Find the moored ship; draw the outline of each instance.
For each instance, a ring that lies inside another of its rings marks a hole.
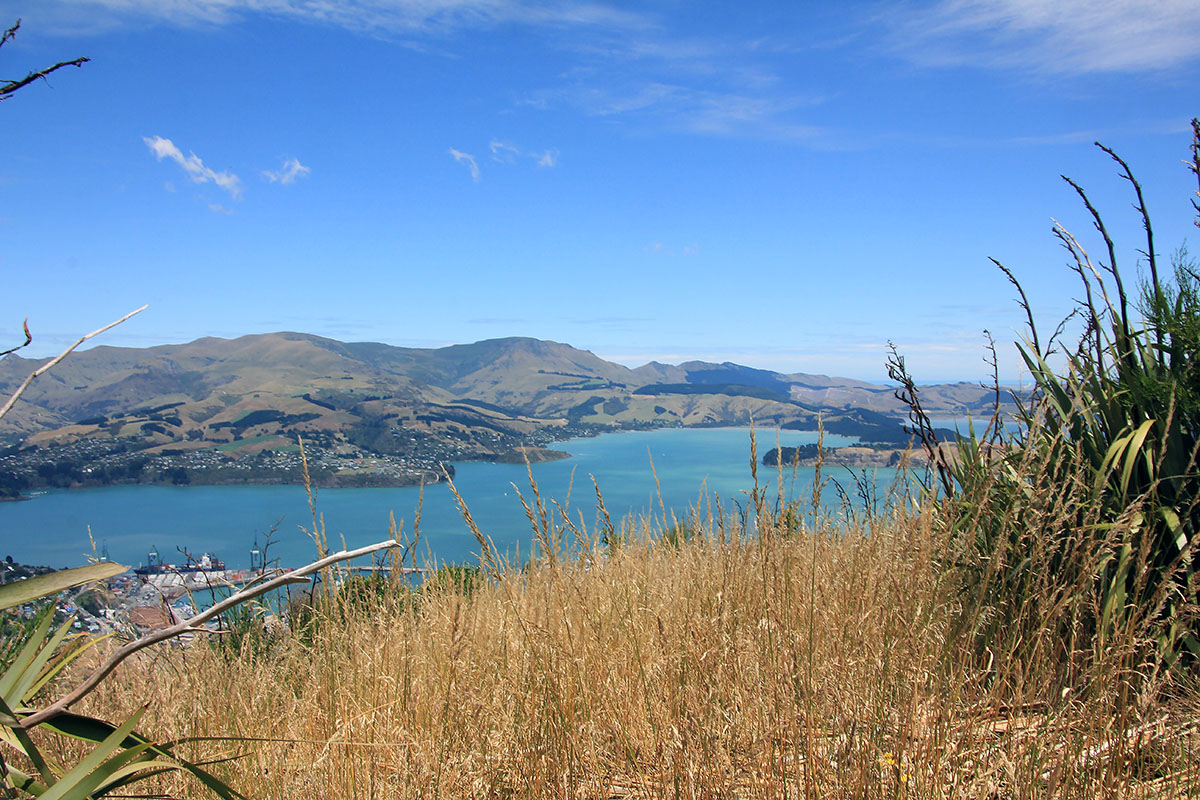
[[[193,590],[226,585],[245,579],[244,570],[227,570],[225,563],[214,554],[204,552],[200,558],[183,565],[171,564],[163,561],[156,548],[152,548],[147,557],[147,563],[134,569],[134,573],[145,583],[164,589],[176,588]]]

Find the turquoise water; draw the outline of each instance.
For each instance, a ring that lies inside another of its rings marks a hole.
[[[269,556],[287,567],[309,562],[315,547],[298,526],[312,526],[304,490],[294,486],[123,486],[110,488],[48,491],[26,502],[0,503],[0,557],[10,555],[19,562],[61,567],[82,564],[91,551],[87,529],[113,560],[137,566],[155,546],[167,561],[182,561],[178,547],[195,554],[207,551],[219,554],[230,567],[247,567],[253,540],[279,521]],[[728,510],[751,488],[749,429],[723,428],[620,433],[573,440],[553,445],[572,454],[569,459],[534,465],[533,474],[544,496],[566,503],[569,489],[572,517],[593,527],[596,519],[595,499],[589,475],[595,476],[614,522],[627,514],[660,513],[650,459],[658,477],[665,506],[681,514],[704,490],[719,495]],[[530,497],[525,465],[457,463],[456,484],[477,522],[502,552],[528,554],[532,532],[512,485]],[[387,537],[389,511],[410,530],[420,491],[413,487],[392,489],[329,489],[318,491],[317,506],[324,517],[330,548],[362,546]],[[460,516],[446,485],[426,487],[421,522],[421,554],[442,560],[474,561],[479,547]],[[781,431],[777,438],[784,447],[815,442],[817,433]],[[760,455],[776,445],[775,431],[758,431]],[[812,469],[798,470],[796,491],[809,492]],[[761,483],[774,482],[777,471],[759,466]],[[849,444],[851,438],[825,435],[826,446]]]

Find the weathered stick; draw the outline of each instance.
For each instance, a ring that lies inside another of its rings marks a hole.
[[[48,371],[59,363],[76,348],[86,341],[122,323],[137,314],[146,309],[148,305],[143,306],[108,324],[82,337],[53,359],[30,374],[0,409],[0,418],[6,415],[23,393],[36,378]]]
[[[231,608],[304,576],[317,572],[331,564],[399,546],[400,542],[393,539],[351,550],[340,551],[293,571],[284,574],[257,586],[245,589],[180,623],[146,635],[117,649],[77,687],[67,695],[44,709],[21,720],[21,726],[27,730],[63,712],[97,687],[102,680],[127,658],[139,650],[185,633],[197,631],[203,623]]]

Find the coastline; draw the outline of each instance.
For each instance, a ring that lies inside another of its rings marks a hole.
[[[184,485],[122,485],[74,491],[54,489],[32,499],[44,501],[0,507],[9,531],[45,531],[45,535],[15,535],[11,553],[27,562],[59,562],[62,553],[89,554],[88,525],[99,548],[107,549],[114,560],[137,565],[152,545],[219,553],[229,566],[246,567],[250,543],[284,518],[270,552],[284,564],[296,564],[311,554],[311,540],[296,527],[312,525],[300,480],[266,480]],[[568,502],[573,519],[583,512],[591,529],[595,500],[582,486],[594,476],[612,519],[643,516],[658,508],[655,472],[666,505],[681,513],[695,503],[701,490],[721,499],[736,498],[751,485],[749,429],[725,425],[720,429],[689,430],[685,428],[583,437],[557,445],[573,456],[531,466],[542,495]],[[388,526],[391,513],[410,536],[420,507],[421,543],[417,556],[468,563],[477,559],[478,543],[465,527],[462,514],[443,481],[441,486],[428,486],[422,496],[417,486],[322,491],[317,503],[329,526],[331,543],[344,535],[349,545],[370,541]],[[526,466],[477,459],[456,464],[455,484],[470,507],[472,517],[502,552],[526,554],[530,541],[529,523],[512,489],[527,486]],[[783,431],[782,444],[794,446],[814,442],[817,434]],[[759,444],[775,438],[773,433],[759,432]],[[760,478],[770,480],[774,470],[760,469]],[[375,478],[379,487],[400,482]]]
[[[23,490],[103,488],[134,485],[157,486],[274,486],[304,485],[303,473],[293,467],[257,470],[251,466],[243,470],[227,467],[218,470],[181,468],[168,472],[160,470],[147,479],[96,480],[92,478],[62,486],[37,484]],[[457,463],[536,464],[573,458],[572,453],[546,446],[575,438],[594,438],[602,435],[674,430],[746,429],[756,431],[762,443],[762,436],[773,430],[807,431],[780,425],[758,426],[725,422],[710,422],[696,425],[649,425],[635,424],[607,429],[584,425],[571,431],[555,431],[538,444],[520,445],[499,453],[477,453],[471,457],[455,459]],[[412,468],[400,472],[392,464],[390,469],[373,468],[332,470],[319,468],[309,470],[310,482],[316,488],[403,488],[442,483],[444,476],[439,469],[430,467]],[[921,462],[925,455],[919,450],[887,448],[886,443],[873,445],[849,443],[828,448],[823,463],[855,467],[894,467],[901,463]],[[27,495],[0,498],[0,502],[33,499]],[[455,473],[453,462],[447,462],[443,466],[452,479]],[[388,460],[388,456],[381,454],[365,454],[366,459]],[[800,459],[798,466],[814,466],[817,459]]]
[[[571,453],[565,451],[533,446],[520,446],[492,458],[480,460],[506,464],[523,464],[527,462],[531,464],[568,459],[572,457]]]
[[[207,486],[301,486],[305,483],[302,475],[276,475],[250,476],[236,478],[227,476],[210,476],[201,471],[188,473],[188,480],[184,482],[168,480],[129,480],[77,483],[67,486],[35,486],[32,491],[44,491],[50,489],[65,491],[106,488],[124,486],[161,486],[174,487]],[[434,485],[444,481],[444,477],[433,470],[427,470],[420,473],[411,473],[402,475],[366,472],[342,474],[310,474],[310,483],[315,488],[404,488],[422,485]],[[0,502],[28,501],[34,499],[29,494],[15,497],[2,497]],[[454,469],[452,464],[446,464],[445,468],[453,479]]]

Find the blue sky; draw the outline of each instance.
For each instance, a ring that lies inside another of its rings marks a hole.
[[[137,346],[286,329],[408,346],[434,346],[516,334],[563,341],[626,364],[701,359],[883,380],[886,341],[895,340],[921,381],[983,378],[983,328],[1004,344],[1018,336],[1023,317],[991,255],[1018,274],[1046,326],[1067,312],[1079,287],[1050,231],[1056,218],[1097,251],[1086,214],[1059,173],[1080,181],[1106,216],[1130,275],[1144,244],[1127,185],[1091,142],[1098,138],[1127,158],[1143,185],[1164,256],[1195,235],[1189,202],[1197,183],[1184,167],[1192,117],[1200,114],[1200,17],[1193,1],[935,0],[854,3],[604,2],[486,0],[21,0],[0,2],[5,25],[23,19],[17,38],[0,49],[0,78],[12,79],[61,60],[88,55],[90,64],[61,71],[0,103],[0,316],[15,341],[24,316],[36,335],[28,354],[42,355],[146,302],[151,309],[103,337],[103,343]],[[1020,377],[1011,347],[1003,347],[1003,377]]]

